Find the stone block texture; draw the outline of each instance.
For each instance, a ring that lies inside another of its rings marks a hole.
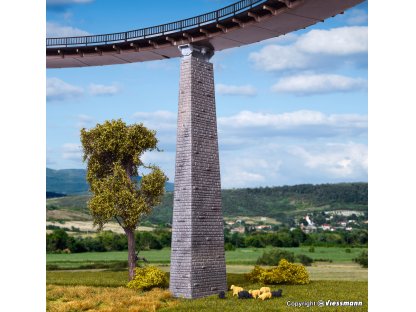
[[[170,290],[175,297],[192,298],[197,298],[219,293],[227,290],[224,246],[223,223],[217,129],[213,67],[212,63],[201,57],[196,57],[192,55],[182,57],[180,75],[175,177],[172,234],[170,282]]]

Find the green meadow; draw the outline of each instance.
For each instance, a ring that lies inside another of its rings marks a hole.
[[[127,260],[127,251],[114,251],[112,252],[93,252],[66,254],[47,254],[46,257],[48,268],[57,269],[74,269],[113,268],[118,265],[120,268]],[[350,248],[350,253],[346,253],[346,248],[338,247],[315,247],[315,252],[310,252],[308,247],[295,247],[291,248],[281,248],[295,253],[295,255],[300,254],[304,254],[310,257],[316,261],[320,261],[336,263],[351,263],[353,258],[357,257],[363,249],[361,248]],[[270,247],[266,248],[242,248],[231,251],[226,251],[226,263],[229,265],[254,265],[257,259],[263,252],[272,249]],[[157,264],[169,264],[170,260],[170,248],[165,248],[161,250],[156,250],[140,251],[140,256],[145,257],[150,263]]]
[[[126,283],[128,275],[126,271],[119,272],[103,271],[75,272],[62,271],[58,272],[47,272],[47,311],[133,311],[129,301],[133,295],[138,297],[137,304],[152,301],[150,305],[144,305],[140,311],[220,311],[224,312],[231,311],[298,311],[305,308],[309,311],[368,311],[368,285],[367,281],[327,280],[313,280],[307,285],[276,285],[270,286],[272,290],[283,289],[283,297],[263,301],[256,299],[240,300],[232,296],[232,292],[228,291],[225,299],[220,299],[216,296],[190,300],[186,299],[175,299],[166,294],[158,300],[152,292],[132,292],[124,287]],[[290,305],[299,302],[318,302],[321,299],[325,304],[328,300],[337,301],[355,301],[362,302],[362,306],[350,307],[314,306],[299,308]],[[237,274],[227,273],[227,287],[233,284],[238,285],[246,289],[258,289],[264,285],[254,284],[246,280],[243,274]],[[119,305],[116,309],[110,308],[111,302],[105,302],[102,296],[97,296],[103,292],[107,292],[107,297],[113,293],[117,296],[112,301],[116,300]],[[127,303],[123,307],[123,302]]]

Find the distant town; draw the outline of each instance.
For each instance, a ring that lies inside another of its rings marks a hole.
[[[321,231],[351,231],[354,229],[368,229],[368,218],[366,213],[361,211],[345,210],[331,210],[333,211],[328,211],[308,213],[303,217],[293,220],[294,226],[290,227],[290,231],[297,228],[301,229],[305,234]],[[268,217],[241,217],[231,218],[224,218],[224,226],[231,234],[236,233],[243,234],[249,232],[259,232],[276,231],[283,225],[278,221]]]

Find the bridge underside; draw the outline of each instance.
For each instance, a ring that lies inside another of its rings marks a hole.
[[[343,12],[347,9],[364,1],[362,0],[302,0],[285,3],[277,0],[269,0],[227,19],[222,20],[182,31],[171,32],[135,40],[121,41],[105,44],[93,45],[48,47],[46,53],[46,68],[82,67],[132,63],[172,58],[182,56],[177,46],[185,44],[195,44],[210,47],[216,51],[237,47],[280,36],[312,25]]]

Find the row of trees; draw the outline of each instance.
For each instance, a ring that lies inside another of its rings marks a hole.
[[[272,233],[262,233],[242,234],[236,233],[230,234],[227,230],[225,233],[225,243],[227,251],[236,248],[252,247],[261,248],[268,246],[279,247],[298,247],[302,245],[311,246],[367,246],[368,242],[368,230],[356,230],[349,232],[345,231],[327,232],[320,232],[307,234],[298,229],[292,231],[285,229]]]
[[[81,237],[68,235],[64,229],[58,229],[49,234],[46,235],[46,252],[51,253],[72,252],[70,253],[91,252],[119,251],[128,250],[128,241],[126,235],[106,231],[100,232],[96,237]],[[136,250],[162,249],[164,247],[170,247],[171,243],[171,232],[164,230],[157,230],[153,232],[135,232],[135,246]]]
[[[267,246],[280,247],[297,247],[302,245],[319,246],[367,246],[368,240],[368,232],[365,230],[360,230],[349,232],[325,232],[306,234],[297,229],[292,231],[287,230],[283,230],[273,233],[264,233],[242,234],[225,232],[225,246],[226,250],[249,247],[262,248]],[[52,253],[65,251],[74,253],[92,251],[119,251],[128,249],[127,236],[107,231],[103,231],[94,237],[87,237],[69,236],[63,229],[58,229],[46,235],[47,247],[47,252]],[[167,230],[159,229],[152,232],[135,232],[135,248],[139,250],[160,249],[171,246],[171,232]]]

